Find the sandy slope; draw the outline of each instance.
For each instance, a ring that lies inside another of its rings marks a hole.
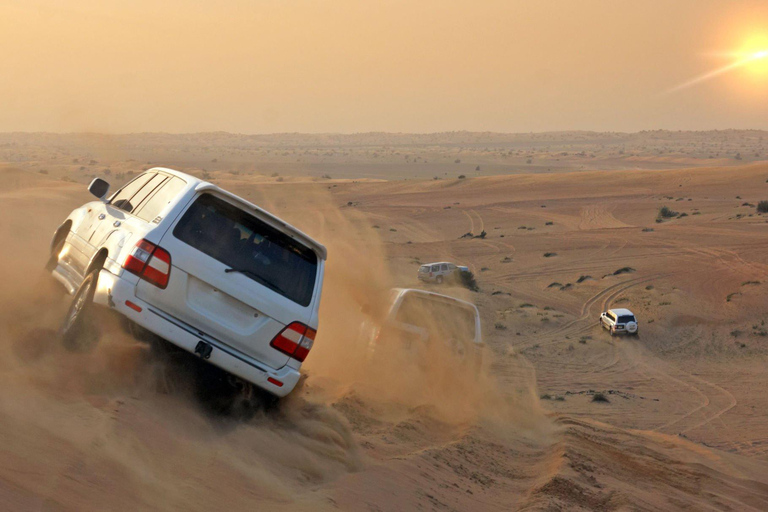
[[[0,195],[1,275],[4,285],[0,299],[0,499],[3,509],[42,510],[210,509],[491,510],[525,509],[650,510],[668,509],[761,510],[768,508],[768,443],[765,312],[761,293],[768,278],[766,219],[746,205],[768,197],[768,167],[515,176],[421,182],[256,184],[245,177],[221,178],[222,185],[273,210],[324,241],[330,252],[319,339],[306,366],[309,376],[303,388],[277,411],[243,423],[211,416],[189,391],[190,383],[174,365],[154,359],[144,346],[111,327],[94,354],[66,354],[52,334],[67,300],[56,297],[39,272],[52,230],[71,208],[88,199],[81,187],[4,167]],[[453,288],[444,291],[475,301],[482,310],[486,339],[492,351],[488,373],[479,379],[452,378],[451,361],[438,359],[428,370],[417,370],[397,360],[368,365],[358,333],[362,305],[392,285],[413,286],[416,263],[448,258],[470,265],[478,277],[481,293]],[[631,307],[642,321],[639,339],[612,339],[595,325],[598,313],[609,305]],[[689,216],[656,224],[656,212],[663,204]],[[461,234],[486,230],[485,239],[460,239]],[[609,403],[591,402],[596,391],[607,395]]]

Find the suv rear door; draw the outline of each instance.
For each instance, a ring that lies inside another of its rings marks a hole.
[[[286,325],[296,321],[310,326],[316,296],[315,291],[322,268],[322,261],[313,250],[280,231],[270,219],[261,218],[257,212],[247,212],[228,198],[210,193],[197,194],[182,215],[174,221],[158,245],[171,254],[171,271],[167,287],[163,290],[143,280],[137,284],[137,296],[179,320],[256,360],[273,368],[280,368],[289,361],[289,357],[269,344]]]

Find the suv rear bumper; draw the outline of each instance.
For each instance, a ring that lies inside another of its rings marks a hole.
[[[203,341],[213,348],[207,361],[212,364],[257,386],[279,397],[284,397],[292,391],[300,379],[299,371],[288,366],[278,369],[274,369],[259,363],[248,356],[228,346],[223,342],[196,330],[191,326],[180,320],[137,298],[135,294],[135,284],[102,269],[93,301],[115,311],[164,339],[193,354],[199,342]],[[272,383],[271,379],[283,384],[282,386]],[[135,308],[126,304],[131,302]]]

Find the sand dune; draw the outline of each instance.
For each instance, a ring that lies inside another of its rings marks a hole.
[[[213,175],[219,184],[281,215],[326,243],[330,254],[318,341],[305,367],[308,377],[302,389],[277,410],[243,422],[213,416],[195,399],[184,376],[117,328],[110,328],[92,355],[65,353],[53,335],[67,298],[56,295],[41,272],[49,236],[68,211],[89,199],[82,185],[49,180],[45,175],[4,167],[0,197],[0,280],[0,441],[0,508],[22,510],[228,509],[355,510],[661,510],[765,510],[768,506],[768,426],[764,388],[768,342],[763,288],[768,284],[767,219],[752,206],[768,196],[768,165],[743,167],[515,175],[452,180],[384,182],[321,181],[270,183],[240,175]],[[493,355],[481,380],[456,379],[426,393],[418,384],[443,377],[450,366],[436,365],[425,373],[398,364],[367,365],[357,331],[364,302],[391,286],[414,286],[417,263],[447,259],[472,267],[481,292],[449,287],[441,290],[476,303],[482,312],[484,334]],[[640,338],[611,338],[597,327],[597,315],[608,306],[630,307],[640,318]],[[684,215],[657,223],[657,212],[664,205]],[[483,231],[486,238],[459,238]],[[599,392],[609,401],[592,401]]]

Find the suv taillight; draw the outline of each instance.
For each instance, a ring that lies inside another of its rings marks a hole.
[[[170,255],[167,251],[142,238],[135,246],[124,262],[123,267],[127,271],[137,275],[142,279],[160,288],[165,289],[168,283],[171,269],[171,259]]]
[[[313,345],[317,331],[299,322],[292,322],[281,331],[272,341],[270,345],[274,348],[303,363]]]

